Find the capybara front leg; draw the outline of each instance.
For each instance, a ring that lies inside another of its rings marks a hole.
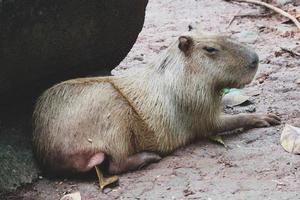
[[[216,130],[214,130],[214,133],[218,133],[222,132],[229,131],[240,128],[244,128],[248,129],[253,128],[257,128],[266,127],[274,125],[279,125],[280,123],[280,118],[277,116],[273,114],[240,114],[236,115],[221,115],[220,120]]]
[[[124,172],[136,170],[146,166],[152,163],[158,162],[161,158],[160,156],[154,153],[148,152],[142,152],[140,153],[135,154],[131,156],[130,156],[121,162],[111,162],[109,168],[110,173],[114,174],[118,174]]]

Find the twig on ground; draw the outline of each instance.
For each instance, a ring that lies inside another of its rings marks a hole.
[[[252,13],[246,14],[237,15],[236,17],[242,17],[240,18],[245,17],[251,17],[249,18],[254,17],[252,18],[256,17],[254,18],[259,17],[266,17],[270,16],[274,14],[273,12],[269,12],[271,13],[257,14]]]
[[[237,17],[239,14],[241,10],[238,10],[236,14],[235,15],[234,14],[232,18],[229,22],[227,28],[229,28],[233,22]]]
[[[290,19],[285,20],[287,21],[281,22],[284,24],[288,24],[293,23]],[[300,14],[299,14],[294,17],[299,21],[300,19]]]
[[[228,25],[228,27],[230,27],[234,20],[238,18],[242,18],[246,17],[244,18],[248,17],[251,18],[264,17],[268,17],[274,14],[274,12],[265,13],[259,14],[252,13],[244,14],[238,14],[240,13],[240,9],[239,12],[235,15],[233,16]]]
[[[282,51],[289,53],[292,57],[300,57],[300,54],[293,51],[289,49],[282,47],[280,47]]]
[[[299,30],[300,30],[300,22],[296,19],[297,18],[279,8],[276,7],[267,3],[257,0],[224,0],[229,2],[231,1],[240,2],[251,3],[257,5],[266,7],[284,16],[288,18],[296,25]]]

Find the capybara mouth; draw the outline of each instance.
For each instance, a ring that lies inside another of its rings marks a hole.
[[[236,88],[240,89],[244,88],[247,84],[242,84],[241,83],[237,84],[234,88]]]

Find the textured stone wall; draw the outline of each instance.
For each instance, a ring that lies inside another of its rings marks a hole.
[[[107,75],[129,52],[143,26],[145,11],[148,0],[0,0],[0,133],[0,194],[14,189],[23,184],[30,183],[38,177],[38,169],[35,165],[31,147],[31,117],[32,107],[36,98],[42,91],[56,82],[75,77],[80,77],[90,75]]]
[[[24,91],[28,93],[35,90],[37,85],[43,89],[58,81],[64,80],[70,78],[95,74],[107,75],[127,54],[133,45],[143,25],[145,10],[148,0],[0,0],[0,83],[0,94]]]

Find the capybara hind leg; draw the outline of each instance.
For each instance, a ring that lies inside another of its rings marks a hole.
[[[96,166],[101,164],[104,160],[105,156],[105,154],[101,152],[99,153],[97,153],[92,156],[89,160],[88,164],[87,165],[87,169],[89,169],[89,170]]]
[[[131,156],[130,156],[122,162],[121,163],[111,162],[109,168],[110,173],[117,174],[124,172],[136,170],[146,166],[152,163],[158,162],[161,158],[160,156],[154,153],[148,152],[142,152],[140,153],[135,154]]]
[[[76,172],[85,172],[89,171],[95,167],[95,166],[99,165],[103,162],[105,158],[105,154],[102,152],[97,152],[99,153],[94,153],[92,154],[88,153],[78,154],[74,154],[70,156],[66,164],[67,164],[66,170],[67,168]]]

